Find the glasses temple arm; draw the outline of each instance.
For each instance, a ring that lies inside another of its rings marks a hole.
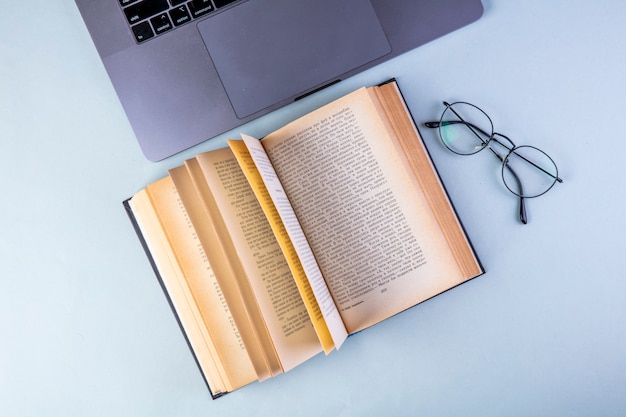
[[[471,123],[461,120],[456,121],[452,120],[453,121],[445,121],[441,122],[437,121],[428,122],[424,122],[424,126],[430,128],[438,128],[441,126],[445,126],[455,124],[464,124],[473,129],[478,131],[487,137],[491,136],[483,130],[477,126]],[[484,142],[484,141],[479,135],[479,139]]]
[[[507,162],[504,162],[504,167],[509,170],[509,171],[517,184],[519,191],[520,205],[520,209],[519,213],[520,217],[520,221],[524,224],[527,224],[528,220],[527,217],[527,213],[525,203],[525,199],[523,196],[523,187],[518,175],[515,172],[508,164]]]
[[[520,201],[519,211],[519,215],[520,221],[524,224],[528,224],[527,212],[525,203],[525,199],[523,196],[523,186],[521,181],[518,175],[508,163],[508,160],[501,155],[489,146],[490,151],[502,162],[504,168],[510,172],[518,187],[519,192],[518,194]],[[501,143],[496,140],[497,143],[501,144]]]

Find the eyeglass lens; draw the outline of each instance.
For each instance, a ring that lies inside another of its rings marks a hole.
[[[476,153],[485,148],[492,137],[493,133],[493,125],[490,119],[482,110],[475,106],[468,103],[459,102],[452,105],[447,106],[440,119],[439,130],[441,140],[448,149],[455,153],[463,155],[470,155]]]
[[[545,193],[555,184],[557,177],[557,168],[553,160],[546,154],[542,151],[532,146],[520,146],[513,149],[508,155],[503,165],[502,172],[502,177],[505,184],[508,189],[515,194],[527,198],[531,198],[539,196]]]

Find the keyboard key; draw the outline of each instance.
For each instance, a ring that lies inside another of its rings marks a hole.
[[[151,19],[150,22],[151,22],[155,32],[157,35],[162,33],[173,28],[173,26],[169,18],[167,13],[164,13]]]
[[[219,8],[229,5],[239,0],[125,0],[118,0],[131,28],[137,42],[140,43],[189,22],[193,19],[198,18],[212,12]]]
[[[234,2],[235,0],[215,0],[215,4],[216,8],[220,8]]]
[[[183,5],[173,9],[169,12],[171,19],[174,25],[177,26],[184,24],[191,20],[189,13],[185,5]]]
[[[151,17],[168,9],[169,7],[167,0],[144,0],[138,3],[134,3],[124,9],[124,12],[128,21],[131,25],[147,18]]]
[[[214,9],[212,4],[210,0],[191,0],[188,4],[190,10],[193,17],[196,18],[213,11]]]
[[[153,32],[149,22],[146,21],[132,27],[132,30],[138,43],[142,42],[153,37],[155,32]]]

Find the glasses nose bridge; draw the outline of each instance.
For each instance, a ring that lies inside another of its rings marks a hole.
[[[493,132],[492,137],[493,138],[491,138],[493,142],[498,144],[505,148],[510,152],[514,150],[517,146],[512,139],[511,139],[507,136],[501,133],[497,132]],[[499,138],[505,139],[503,140],[507,142],[508,143],[502,143],[502,141],[498,139]]]
[[[499,140],[495,138],[496,134],[494,133],[491,138],[491,140],[485,146],[499,159],[501,163],[505,163],[506,165],[506,160],[516,147],[510,147],[504,144]]]

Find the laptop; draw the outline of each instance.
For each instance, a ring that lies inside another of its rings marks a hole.
[[[481,0],[121,0],[75,0],[133,129],[144,155],[151,161],[159,161],[295,101],[479,19],[483,12]]]

